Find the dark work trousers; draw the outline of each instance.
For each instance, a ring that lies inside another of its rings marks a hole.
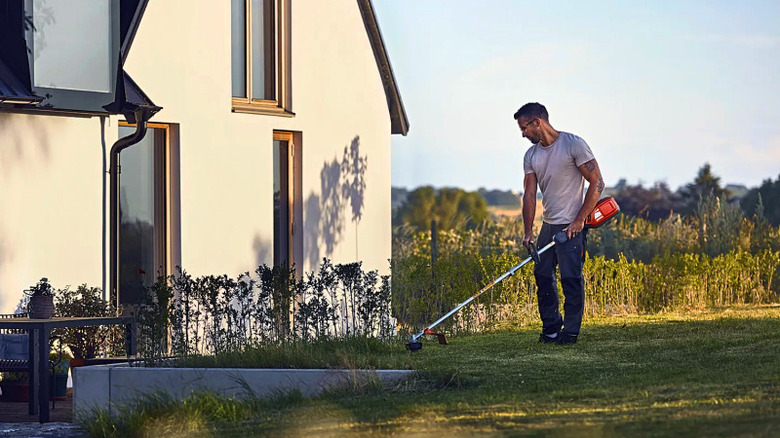
[[[564,334],[578,335],[582,321],[584,305],[584,280],[582,272],[584,262],[585,246],[587,242],[586,229],[579,234],[562,244],[557,244],[540,255],[540,262],[535,264],[534,271],[537,287],[539,311],[543,326],[543,333],[551,335],[561,330]],[[539,249],[551,242],[554,235],[568,226],[543,223],[536,245]],[[559,309],[559,297],[556,279],[556,267],[559,268],[564,297],[564,317],[562,318]]]

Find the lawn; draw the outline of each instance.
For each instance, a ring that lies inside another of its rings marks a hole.
[[[451,337],[446,347],[429,340],[421,352],[407,353],[400,342],[396,347],[401,359],[422,372],[414,379],[389,389],[370,386],[330,392],[312,400],[293,394],[282,394],[270,401],[256,400],[240,403],[199,394],[182,403],[156,399],[112,422],[104,418],[84,424],[93,436],[159,436],[162,430],[171,435],[228,437],[261,436],[465,436],[476,435],[614,437],[632,436],[759,437],[780,436],[780,305],[698,312],[604,318],[586,321],[578,345],[561,346],[538,343],[538,329],[528,328],[480,335]]]

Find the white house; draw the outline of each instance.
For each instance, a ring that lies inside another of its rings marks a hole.
[[[25,288],[45,276],[57,287],[85,283],[119,291],[120,301],[131,301],[135,292],[128,285],[181,266],[193,275],[226,274],[233,276],[263,264],[294,264],[300,270],[313,271],[325,256],[337,263],[362,261],[364,268],[388,273],[391,250],[391,134],[406,134],[409,125],[370,0],[0,0],[0,312],[14,311]]]

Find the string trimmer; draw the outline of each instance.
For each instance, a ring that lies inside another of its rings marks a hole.
[[[422,347],[422,343],[419,339],[423,336],[428,335],[432,335],[437,337],[440,344],[447,344],[446,338],[443,334],[434,332],[433,328],[450,317],[482,294],[514,273],[532,260],[538,263],[540,255],[557,244],[562,244],[568,240],[567,235],[565,231],[561,231],[554,236],[552,241],[537,251],[533,243],[531,243],[530,256],[510,269],[492,282],[458,305],[436,321],[426,327],[420,332],[412,336],[411,341],[406,344],[406,348],[412,352],[419,351]],[[594,209],[585,221],[585,229],[597,228],[606,223],[618,213],[620,209],[617,203],[613,197],[605,197],[599,201]]]

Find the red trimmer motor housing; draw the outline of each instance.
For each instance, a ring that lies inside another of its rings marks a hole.
[[[605,197],[598,202],[592,212],[587,217],[585,223],[585,228],[597,228],[612,219],[620,210],[619,206],[613,197]]]

